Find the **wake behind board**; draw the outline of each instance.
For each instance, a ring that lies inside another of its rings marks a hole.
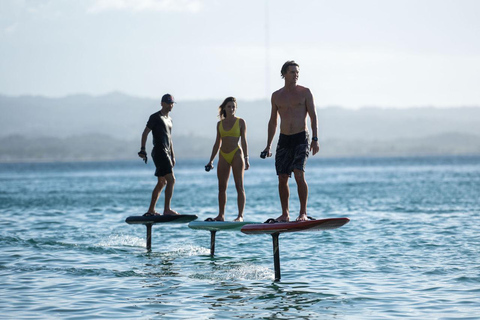
[[[144,216],[131,216],[126,218],[125,222],[129,224],[146,224],[169,223],[187,223],[197,219],[198,217],[195,215],[186,215],[180,214],[182,215],[166,215]]]
[[[206,219],[210,221],[196,221],[190,222],[188,226],[192,229],[203,230],[210,231],[211,236],[210,243],[210,256],[214,257],[215,251],[215,240],[217,231],[231,231],[240,230],[244,226],[250,223],[255,223],[253,222],[245,222],[223,221],[214,221],[210,219]]]
[[[316,231],[334,229],[341,227],[350,221],[348,218],[331,218],[329,219],[324,219],[303,221],[287,222],[281,222],[245,225],[241,230],[243,233],[250,234],[269,234],[272,236],[274,261],[275,275],[275,281],[280,281],[281,276],[280,267],[280,261],[279,238],[280,233],[291,232],[295,232]]]
[[[305,221],[283,222],[268,223],[254,224],[250,224],[246,225],[241,228],[241,232],[248,234],[270,234],[292,232],[297,232],[316,231],[334,229],[338,228],[344,225],[350,221],[348,218],[331,218],[327,219],[311,220]]]
[[[228,230],[232,231],[236,230],[240,230],[244,225],[255,223],[256,222],[245,222],[223,221],[193,221],[188,224],[188,227],[192,229],[212,231]]]

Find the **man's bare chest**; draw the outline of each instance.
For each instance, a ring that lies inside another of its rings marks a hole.
[[[306,106],[305,99],[299,98],[295,99],[287,99],[281,100],[277,103],[276,103],[278,110],[279,114],[288,114],[292,113],[296,114],[306,112]]]
[[[299,93],[280,93],[276,98],[276,104],[278,107],[286,109],[291,108],[298,108],[305,107],[306,103],[306,98],[303,94]]]

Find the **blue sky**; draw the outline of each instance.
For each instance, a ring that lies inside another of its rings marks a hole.
[[[159,98],[165,92],[172,92],[178,100],[207,99],[221,99],[229,95],[248,100],[269,98],[271,92],[283,85],[279,70],[284,61],[294,59],[300,64],[300,83],[312,89],[319,107],[333,105],[355,108],[367,106],[398,107],[427,106],[451,107],[480,104],[480,2],[472,0],[340,0],[336,1],[308,0],[86,0],[0,0],[0,95],[39,95],[55,97],[81,93],[99,95],[115,91],[141,97]]]

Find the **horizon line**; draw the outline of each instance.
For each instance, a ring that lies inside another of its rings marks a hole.
[[[149,97],[125,93],[121,91],[116,90],[101,94],[80,93],[72,93],[56,96],[52,96],[41,94],[8,94],[0,92],[0,97],[15,98],[40,98],[45,99],[58,100],[75,97],[103,98],[111,96],[120,96],[139,99],[160,101],[163,94],[158,97]],[[383,106],[375,104],[366,104],[354,107],[345,106],[335,103],[331,103],[320,105],[317,102],[316,108],[324,109],[331,108],[337,108],[349,110],[370,109],[391,109],[395,110],[416,109],[425,109],[429,108],[440,109],[476,108],[480,108],[480,103],[476,104],[464,104],[445,106],[438,106],[433,104],[423,105],[397,106],[390,105],[386,106]],[[209,98],[191,98],[179,101],[181,102],[216,101],[223,101],[224,97],[218,98],[211,97]],[[257,98],[253,99],[243,98],[238,98],[237,100],[245,102],[254,102],[267,101],[270,99],[264,98]]]

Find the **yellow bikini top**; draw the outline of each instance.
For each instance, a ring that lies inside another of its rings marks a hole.
[[[228,131],[224,130],[223,125],[223,119],[220,123],[219,129],[220,135],[222,138],[225,137],[240,137],[241,133],[240,132],[239,118],[238,117],[230,131],[229,129]]]

